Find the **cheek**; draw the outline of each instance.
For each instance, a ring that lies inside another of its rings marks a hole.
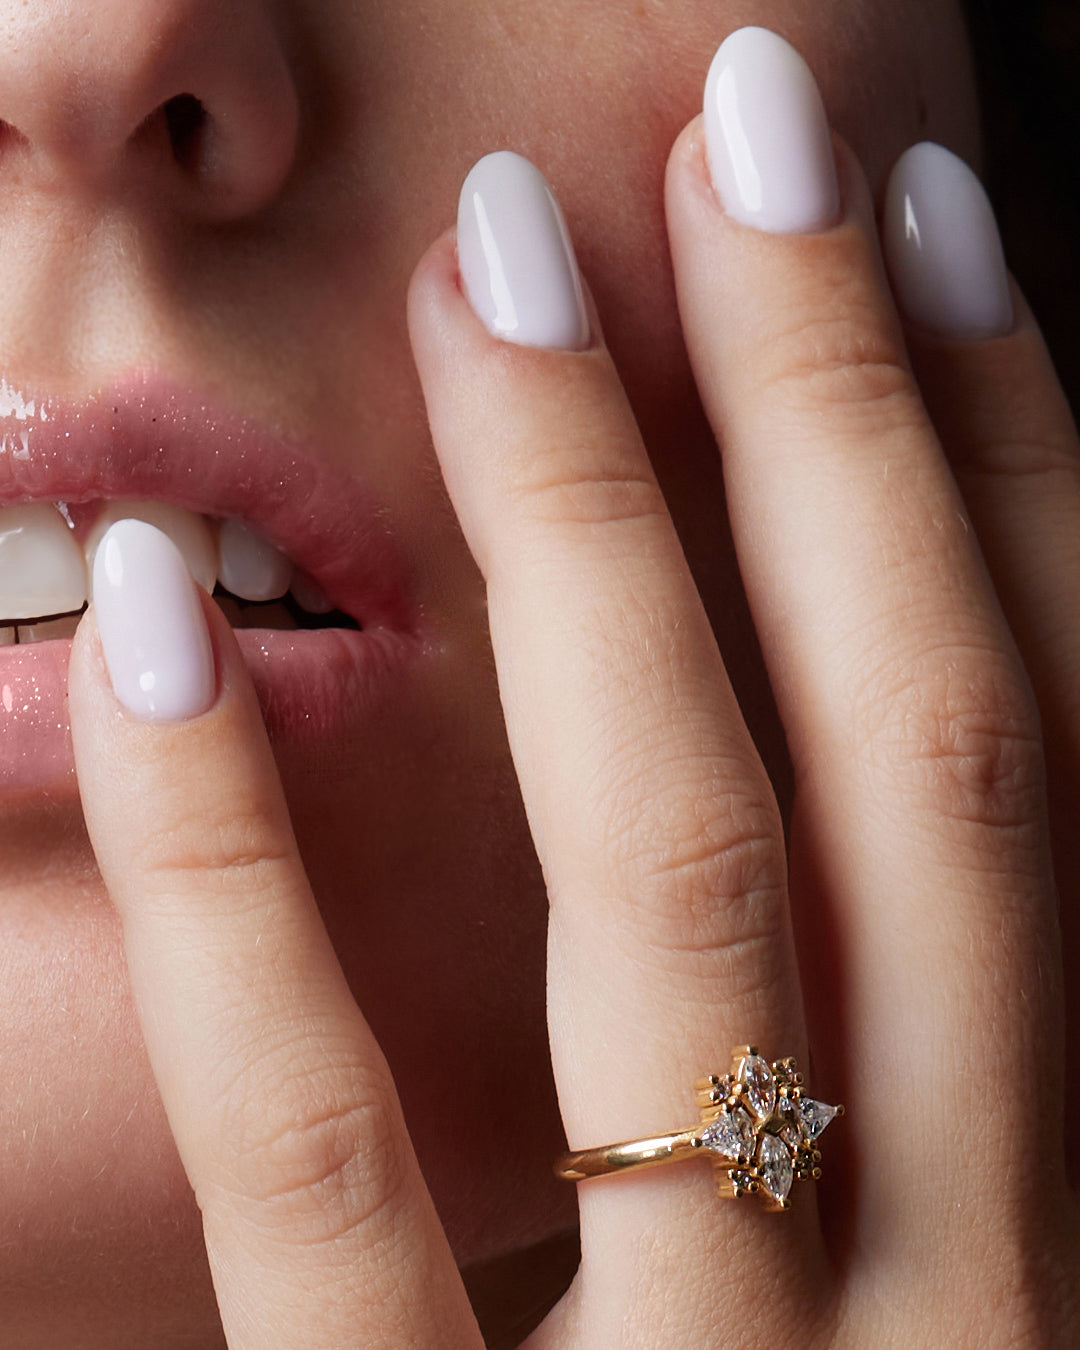
[[[380,331],[370,350],[385,351],[387,332],[403,339],[402,294],[413,267],[430,242],[454,221],[460,182],[477,159],[494,149],[511,148],[533,159],[551,181],[565,211],[609,340],[640,414],[686,394],[686,374],[666,247],[661,190],[668,152],[681,128],[699,111],[707,68],[719,42],[734,28],[750,22],[776,28],[802,49],[820,78],[833,124],[855,147],[877,189],[900,151],[923,136],[941,140],[968,157],[978,154],[974,97],[963,29],[954,0],[734,0],[651,0],[647,6],[610,0],[398,0],[393,5],[351,6],[336,3],[294,15],[319,83],[299,90],[307,114],[303,173],[293,185],[293,204],[305,223],[301,241],[290,228],[291,260],[277,294],[295,298],[294,312],[280,298],[266,321],[277,350],[286,349],[317,311],[320,326],[305,336],[305,349],[322,350],[327,330],[351,332],[375,315]],[[214,277],[227,294],[235,279]],[[336,283],[327,291],[327,257]],[[282,385],[302,399],[286,373]]]
[[[663,172],[671,145],[684,124],[699,111],[706,71],[719,42],[736,27],[753,22],[777,29],[803,50],[820,78],[832,122],[859,154],[877,191],[899,153],[918,138],[939,139],[969,158],[978,156],[975,103],[963,26],[952,0],[775,0],[667,0],[632,7],[605,0],[551,0],[544,6],[512,0],[479,5],[472,0],[402,0],[374,44],[383,59],[369,72],[363,117],[365,151],[374,179],[389,190],[383,221],[419,247],[452,220],[460,181],[476,159],[493,149],[512,148],[534,159],[551,181],[563,205],[611,344],[640,395],[682,391],[684,370],[667,255],[662,203]]]

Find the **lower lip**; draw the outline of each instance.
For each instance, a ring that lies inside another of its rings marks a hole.
[[[256,629],[238,630],[236,634],[257,692],[272,745],[305,756],[328,745],[337,746],[358,732],[419,647],[416,639],[393,630],[376,628],[360,632],[340,629],[283,631]],[[58,798],[76,794],[77,788],[66,700],[71,640],[54,640],[0,649],[0,804],[9,805],[35,798]]]

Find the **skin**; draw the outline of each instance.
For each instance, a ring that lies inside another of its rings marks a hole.
[[[222,70],[258,50],[266,79],[238,96],[251,126],[203,182],[180,182],[160,137],[133,143],[131,133],[168,96],[202,84],[209,56],[185,36],[210,22],[197,1],[151,6],[119,0],[98,7],[86,36],[61,5],[4,6],[5,120],[25,137],[8,148],[13,186],[0,203],[0,279],[5,308],[0,367],[14,388],[79,396],[132,364],[159,366],[266,422],[318,444],[328,463],[354,466],[389,512],[438,635],[394,719],[319,767],[279,762],[301,855],[346,977],[391,1068],[424,1175],[456,1259],[465,1266],[561,1230],[573,1221],[574,1195],[546,1172],[561,1143],[544,1018],[545,899],[509,756],[483,612],[484,585],[439,477],[406,328],[405,289],[419,257],[450,221],[462,176],[482,152],[511,145],[543,167],[565,208],[612,356],[644,435],[747,719],[786,812],[789,796],[779,729],[727,541],[719,537],[720,463],[690,382],[664,240],[663,170],[672,142],[696,109],[710,55],[729,30],[748,21],[772,26],[798,44],[821,78],[832,123],[854,148],[876,192],[903,147],[927,135],[977,159],[973,102],[957,16],[940,4],[837,4],[666,4],[631,16],[613,5],[438,4],[237,6],[239,39],[223,38]],[[119,925],[95,866],[74,787],[68,800],[8,815],[2,829],[5,1010],[0,1028],[6,1082],[18,1085],[3,1104],[0,1310],[25,1346],[68,1344],[74,1326],[87,1345],[211,1345],[217,1321],[198,1217],[144,1049],[127,982]],[[286,124],[291,88],[300,111],[295,139],[257,130]],[[63,103],[75,71],[100,97]],[[213,76],[205,100],[213,114],[232,86]],[[508,1137],[518,1141],[518,1160],[490,1167]],[[615,1137],[620,1129],[597,1119],[594,1137]]]

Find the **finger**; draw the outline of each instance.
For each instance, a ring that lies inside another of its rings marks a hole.
[[[579,1149],[694,1124],[690,1085],[713,1065],[726,1070],[732,1045],[747,1040],[799,1054],[802,1020],[786,903],[783,850],[775,803],[734,701],[721,660],[615,370],[592,321],[593,345],[584,347],[569,245],[536,171],[516,156],[493,156],[480,164],[464,187],[459,249],[464,280],[493,329],[529,324],[527,341],[542,342],[529,282],[544,302],[561,293],[569,318],[560,324],[562,351],[498,340],[482,327],[459,288],[452,240],[440,240],[416,270],[410,296],[410,327],[434,440],[453,503],[486,581],[491,632],[512,751],[550,895],[549,1007],[554,1065],[570,1145]],[[686,1242],[714,1246],[734,1216],[717,1217],[714,1188],[691,1166],[689,1176],[668,1171],[587,1183],[580,1190],[584,1272],[599,1250],[621,1284],[617,1308],[638,1308],[673,1264],[682,1283]],[[757,1228],[726,1265],[760,1257],[756,1242],[789,1242],[801,1221]],[[489,256],[504,263],[489,281],[470,212],[490,231]],[[529,244],[524,286],[515,270],[515,240]],[[689,1314],[716,1291],[709,1281],[686,1302]],[[642,1269],[645,1239],[658,1265]],[[554,258],[546,275],[536,260]]]
[[[1075,424],[1033,315],[1017,288],[1011,288],[992,207],[974,172],[942,146],[922,144],[904,153],[890,177],[882,234],[892,283],[905,320],[908,346],[928,409],[940,436],[1037,695],[1048,759],[1056,877],[1060,896],[1066,968],[1074,968],[1080,952],[1080,846],[1075,827],[1080,801],[1080,508],[1080,451]],[[1080,1125],[1080,1079],[1066,1072],[1072,1120]],[[1080,989],[1067,984],[1071,1024],[1080,1019]]]
[[[167,536],[141,522],[123,521],[104,537],[95,562],[94,603],[75,637],[70,668],[71,724],[83,809],[103,879],[120,914],[132,986],[152,1066],[180,1153],[199,1206],[223,1324],[231,1350],[291,1350],[358,1343],[374,1346],[479,1346],[480,1339],[405,1133],[389,1072],[344,980],[303,871],[253,690],[233,635],[220,611],[195,587]]]
[[[668,215],[684,329],[706,407],[723,449],[729,505],[740,563],[795,762],[806,853],[812,856],[843,945],[843,1002],[826,1001],[858,1034],[849,1050],[849,1121],[865,1158],[854,1236],[887,1231],[895,1235],[896,1273],[910,1260],[933,1281],[925,1223],[937,1187],[957,1205],[936,1219],[966,1228],[977,1210],[995,1209],[975,1241],[1002,1239],[1003,1191],[941,1144],[941,1118],[968,1121],[966,1149],[1014,1165],[1015,1182],[1043,1195],[1038,1148],[1017,1157],[1017,1131],[1028,1127],[1031,1098],[980,1112],[975,1087],[983,1073],[998,1081],[1037,1076],[1042,1140],[1060,1157],[1053,1124],[1060,1091],[1056,1014],[1055,953],[1037,716],[1028,685],[910,370],[880,262],[868,190],[852,155],[840,147],[841,208],[832,227],[821,229],[821,185],[786,172],[784,139],[769,91],[745,83],[746,69],[734,64],[711,110],[710,142],[725,203],[745,192],[746,216],[768,226],[775,193],[786,213],[777,229],[805,228],[803,235],[750,229],[718,209],[697,124],[678,143],[668,171]],[[935,1109],[910,1114],[902,1094],[917,1087]],[[821,147],[812,156],[803,146],[799,166],[832,164]]]
[[[907,323],[907,338],[923,395],[946,449],[1003,604],[1039,692],[1049,751],[1080,765],[1080,625],[1066,620],[1064,608],[1080,597],[1080,449],[1073,420],[1033,316],[1020,295],[1011,293],[993,211],[977,178],[960,159],[938,145],[913,146],[898,162],[890,179],[883,228],[891,279]]]

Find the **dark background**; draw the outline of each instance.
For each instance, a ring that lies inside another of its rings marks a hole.
[[[967,8],[980,76],[986,153],[984,178],[999,216],[1009,263],[1040,321],[1076,414],[1080,407],[1080,0],[968,0]]]

